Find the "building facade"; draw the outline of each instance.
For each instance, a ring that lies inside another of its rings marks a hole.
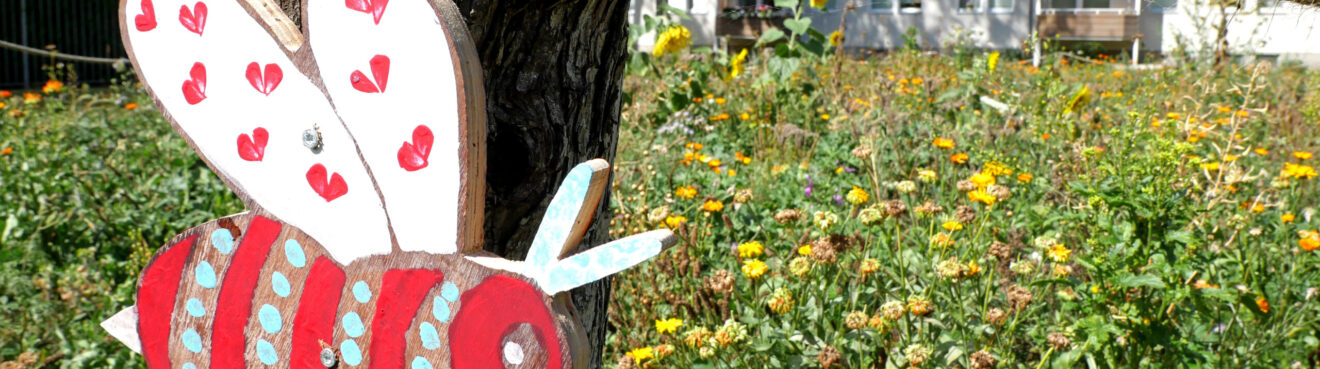
[[[1089,42],[1130,53],[1134,46],[1142,55],[1201,52],[1212,48],[1221,18],[1221,7],[1202,0],[831,0],[824,10],[810,9],[805,12],[815,28],[827,33],[837,30],[846,13],[845,48],[895,49],[912,40],[927,50],[961,44],[978,48],[1004,50],[1023,49],[1037,32],[1041,37],[1066,42]],[[1235,3],[1224,8],[1230,50],[1235,54],[1267,59],[1299,61],[1313,67],[1320,66],[1320,10],[1281,0],[1213,0]],[[660,2],[688,12],[692,18],[682,23],[692,31],[694,44],[720,46],[752,40],[765,28],[783,20],[786,10],[762,19],[755,9],[773,4],[774,0],[632,0],[629,16],[633,24],[641,24],[645,15],[655,14]],[[651,40],[643,36],[640,47],[649,48]],[[844,11],[845,5],[852,5],[853,11]]]

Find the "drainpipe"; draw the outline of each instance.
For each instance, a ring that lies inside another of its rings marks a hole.
[[[1134,37],[1132,49],[1132,66],[1138,66],[1140,62],[1140,51],[1141,37]],[[1140,34],[1141,16],[1141,0],[1132,0],[1135,14],[1137,18],[1138,33]]]
[[[25,46],[29,45],[27,18],[27,0],[20,0],[20,43]],[[22,56],[22,64],[24,88],[30,88],[32,84],[31,81],[31,64],[29,55],[23,54]]]
[[[1041,0],[1035,0],[1031,2],[1029,22],[1029,35],[1034,35],[1032,43],[1032,66],[1039,68],[1041,61],[1041,45],[1040,36],[1038,32],[1038,19],[1041,7]]]

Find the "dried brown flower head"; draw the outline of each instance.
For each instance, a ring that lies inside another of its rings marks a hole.
[[[983,349],[972,354],[970,358],[972,369],[988,369],[992,368],[997,364],[997,360],[988,352]]]
[[[972,181],[968,180],[961,180],[956,183],[956,190],[963,192],[967,192],[972,191],[976,189],[976,185]]]
[[[861,160],[868,160],[873,152],[873,150],[868,146],[863,145],[855,148],[851,151],[851,155]]]
[[[960,205],[955,214],[955,218],[961,223],[965,224],[969,224],[973,222],[976,218],[976,212],[972,207],[964,205]]]
[[[1067,349],[1066,348],[1072,344],[1069,338],[1063,334],[1058,332],[1053,332],[1048,335],[1047,338],[1048,341],[1054,349],[1059,350]]]
[[[795,222],[801,219],[802,215],[801,211],[794,209],[784,209],[778,211],[774,216],[775,221],[781,224],[786,224]]]
[[[826,345],[821,349],[816,358],[821,365],[822,368],[831,368],[837,364],[841,364],[842,357],[840,351],[832,346]]]
[[[733,290],[735,278],[733,274],[727,270],[720,269],[722,270],[716,270],[712,275],[707,277],[705,281],[705,287],[716,293],[728,293]]]
[[[1021,310],[1031,303],[1034,297],[1030,291],[1017,285],[1008,286],[1007,292],[1008,298],[1011,306],[1015,309]]]
[[[906,212],[907,208],[907,204],[900,200],[894,199],[896,200],[890,200],[884,203],[884,211],[887,216],[892,217],[897,217],[902,215]]]
[[[1003,310],[999,308],[992,308],[985,314],[985,319],[986,321],[996,325],[1001,325],[1006,321],[1007,317],[1007,313]]]
[[[996,241],[991,244],[989,249],[988,254],[995,257],[1000,260],[1008,260],[1011,256],[1011,248],[1006,244],[1002,242]]]

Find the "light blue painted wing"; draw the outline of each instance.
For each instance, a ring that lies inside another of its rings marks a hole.
[[[554,263],[544,270],[537,282],[547,294],[552,295],[595,281],[626,269],[654,257],[667,246],[676,242],[673,233],[665,228],[631,236],[589,249]]]
[[[579,164],[571,170],[550,203],[524,260],[528,268],[543,270],[558,260],[560,256],[570,249],[576,246],[582,237],[607,184],[603,177],[608,176],[609,164],[600,158]]]

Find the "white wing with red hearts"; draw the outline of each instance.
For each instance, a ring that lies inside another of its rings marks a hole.
[[[481,142],[467,142],[468,137],[484,137],[482,117],[465,115],[469,86],[465,86],[446,30],[429,1],[306,0],[308,42],[288,23],[262,21],[279,9],[266,0],[124,0],[124,37],[141,77],[168,117],[223,179],[252,206],[264,209],[315,238],[341,263],[394,250],[447,253],[480,247],[479,241],[482,193],[480,168],[468,172],[469,163],[480,165]],[[464,222],[465,215],[475,215],[476,221]]]

